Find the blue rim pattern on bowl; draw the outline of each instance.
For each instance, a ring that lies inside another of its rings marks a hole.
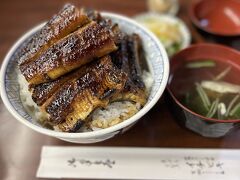
[[[55,136],[66,137],[65,133],[66,134],[72,134],[71,137],[75,137],[82,136],[80,137],[90,136],[96,136],[102,132],[106,133],[110,133],[126,127],[136,120],[133,119],[137,118],[138,119],[144,115],[144,108],[146,112],[154,105],[162,94],[166,86],[169,71],[169,67],[168,60],[166,53],[162,45],[158,41],[156,37],[148,30],[140,26],[135,22],[124,17],[110,13],[102,13],[103,16],[109,18],[114,22],[119,24],[120,28],[124,31],[130,34],[133,33],[138,33],[142,37],[143,43],[144,48],[146,54],[147,63],[152,65],[149,65],[151,74],[153,75],[154,83],[147,103],[137,114],[125,121],[115,126],[92,133],[93,132],[79,133],[69,133],[55,132],[52,135],[52,130],[44,129],[40,131],[38,128],[31,127],[32,128],[41,133],[47,134],[51,136]],[[20,39],[10,51],[6,57],[4,61],[6,65],[6,73],[1,69],[1,79],[4,80],[5,86],[7,88],[1,88],[1,95],[4,103],[10,105],[14,108],[16,112],[9,110],[16,118],[24,123],[30,127],[31,126],[26,121],[20,120],[21,118],[25,119],[29,122],[37,126],[42,126],[35,120],[33,120],[31,116],[25,111],[20,99],[19,86],[17,79],[17,73],[18,69],[16,59],[16,55],[19,49],[20,49],[30,36],[37,32],[45,23],[44,23],[29,31],[24,37]],[[4,97],[7,96],[7,98]]]

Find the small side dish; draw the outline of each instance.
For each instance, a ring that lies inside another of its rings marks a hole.
[[[19,65],[19,76],[20,92],[23,103],[30,113],[45,126],[63,132],[77,132],[93,130],[110,127],[127,119],[139,111],[145,104],[147,100],[148,91],[152,86],[146,87],[143,78],[151,82],[151,76],[146,69],[142,71],[141,64],[145,62],[141,41],[141,37],[137,34],[129,34],[123,33],[117,24],[114,24],[108,19],[103,18],[99,12],[82,8],[81,10],[70,4],[66,4],[59,13],[55,15],[35,34],[26,42],[22,49],[19,49],[16,57]]]
[[[154,33],[159,39],[163,44],[169,56],[171,56],[180,50],[185,48],[189,45],[191,40],[190,33],[187,27],[183,21],[176,17],[169,15],[163,15],[155,13],[147,13],[145,14],[139,15],[135,17],[135,20],[143,25]]]

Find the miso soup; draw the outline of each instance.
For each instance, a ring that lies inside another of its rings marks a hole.
[[[170,79],[170,86],[171,90],[178,100],[189,109],[196,113],[204,116],[210,118],[221,119],[225,120],[230,119],[240,119],[240,72],[239,68],[226,62],[202,59],[203,60],[186,61],[181,66],[176,69],[174,74],[171,74]]]

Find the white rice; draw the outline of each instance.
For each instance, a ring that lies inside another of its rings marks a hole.
[[[150,72],[146,71],[143,71],[142,75],[142,79],[145,85],[147,93],[148,96],[150,92],[153,84],[154,82],[154,80]]]
[[[117,124],[129,118],[135,114],[140,110],[140,104],[133,103],[133,102],[126,101],[123,101],[119,102],[114,102],[108,105],[106,108],[102,109],[98,109],[93,113],[92,117],[92,121],[90,121],[90,126],[92,129],[99,128],[107,128]]]
[[[91,117],[91,121],[87,124],[88,127],[81,128],[81,132],[83,132],[91,130],[98,130],[103,128],[107,128],[111,126],[115,125],[129,118],[135,114],[140,110],[140,104],[131,102],[129,101],[122,101],[120,102],[114,102],[110,104],[105,108],[98,109],[94,111]],[[47,118],[48,117],[46,113],[43,113],[40,109],[32,99],[31,94],[28,89],[28,83],[25,79],[23,75],[19,72],[18,75],[18,80],[20,87],[20,96],[23,104],[28,113],[36,120],[43,124]],[[148,72],[143,70],[143,74],[142,79],[145,84],[147,92],[148,93],[150,92],[153,82],[153,80],[152,75]]]
[[[105,108],[101,109],[97,109],[93,114],[90,122],[89,125],[92,130],[98,130],[103,128],[107,128],[117,124],[131,117],[139,111],[141,107],[140,104],[128,101],[122,101],[120,102],[114,102],[110,104]],[[149,94],[153,83],[153,79],[150,73],[146,71],[143,71],[142,78],[144,83],[146,87],[147,94]]]
[[[42,112],[40,108],[32,99],[31,94],[28,89],[28,83],[23,75],[19,71],[17,76],[20,88],[20,97],[23,105],[29,114],[35,119],[40,122],[44,122],[48,116],[47,115],[46,113]]]

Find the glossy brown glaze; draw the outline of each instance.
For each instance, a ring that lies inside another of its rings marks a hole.
[[[75,70],[72,72],[68,73],[63,76],[62,76],[55,80],[49,82],[43,83],[36,85],[31,85],[30,84],[29,89],[32,94],[32,98],[35,103],[39,106],[43,105],[46,101],[48,99],[67,81],[80,76],[84,73],[87,66],[84,66],[80,69],[82,70]]]
[[[60,130],[68,132],[76,131],[77,129],[75,125],[80,123],[78,121],[86,121],[89,115],[95,108],[100,107],[105,107],[109,102],[110,97],[122,90],[125,84],[126,78],[127,78],[126,74],[114,67],[109,56],[105,56],[99,60],[93,62],[85,67],[79,69],[80,73],[75,73],[75,75],[65,83],[59,87],[59,88],[54,94],[43,106],[46,112],[50,115],[49,122],[54,125],[56,125]]]
[[[108,30],[102,27],[95,22],[91,22],[82,28],[62,39],[52,46],[37,59],[34,61],[24,65],[20,67],[21,71],[27,80],[31,84],[38,84],[52,80],[89,62],[95,58],[103,56],[113,51],[117,48],[114,43],[113,39]]]
[[[123,91],[112,98],[112,101],[123,100],[128,100],[141,104],[142,106],[146,103],[147,95],[146,97],[145,86],[141,77],[142,73],[141,72],[140,63],[141,61],[145,61],[141,55],[142,49],[142,47],[140,39],[138,35],[134,34],[132,35],[125,35],[118,45],[119,47],[118,51],[112,53],[113,61],[119,69],[123,70],[124,72],[128,74],[128,78],[124,88]]]
[[[30,91],[32,92],[32,98],[35,103],[39,106],[40,106],[48,99],[52,96],[57,89],[61,87],[61,85],[67,81],[70,77],[68,76],[63,76],[65,77],[60,77],[59,79],[52,81],[44,83],[34,86],[30,87]]]
[[[34,86],[31,87],[30,90],[32,93],[32,98],[35,103],[39,106],[41,106],[46,100],[50,98],[53,94],[65,81],[63,80],[66,80],[62,78],[60,81],[60,79],[53,81],[45,83],[44,83]]]
[[[90,21],[86,15],[82,14],[81,13],[76,7],[70,4],[66,4],[60,12],[52,17],[48,23],[39,31],[29,39],[24,48],[20,50],[17,59],[17,60],[20,66],[21,65],[28,62],[33,61],[37,58],[48,48],[53,44],[73,31],[82,26],[86,24]]]
[[[108,29],[114,38],[114,42],[119,44],[122,38],[123,34],[120,29],[118,25],[119,24],[113,23],[110,19],[106,18],[103,18],[99,11],[92,9],[82,8],[81,11],[81,13],[86,15],[87,17],[93,21],[97,22],[99,24],[103,27]]]
[[[140,68],[140,63],[142,63],[146,61],[143,48],[142,49],[142,44],[141,39],[138,34],[134,34],[128,37],[128,44],[129,50],[128,48],[129,54],[129,73],[132,80],[140,89],[144,89],[145,87],[141,77],[142,75],[141,66]]]

